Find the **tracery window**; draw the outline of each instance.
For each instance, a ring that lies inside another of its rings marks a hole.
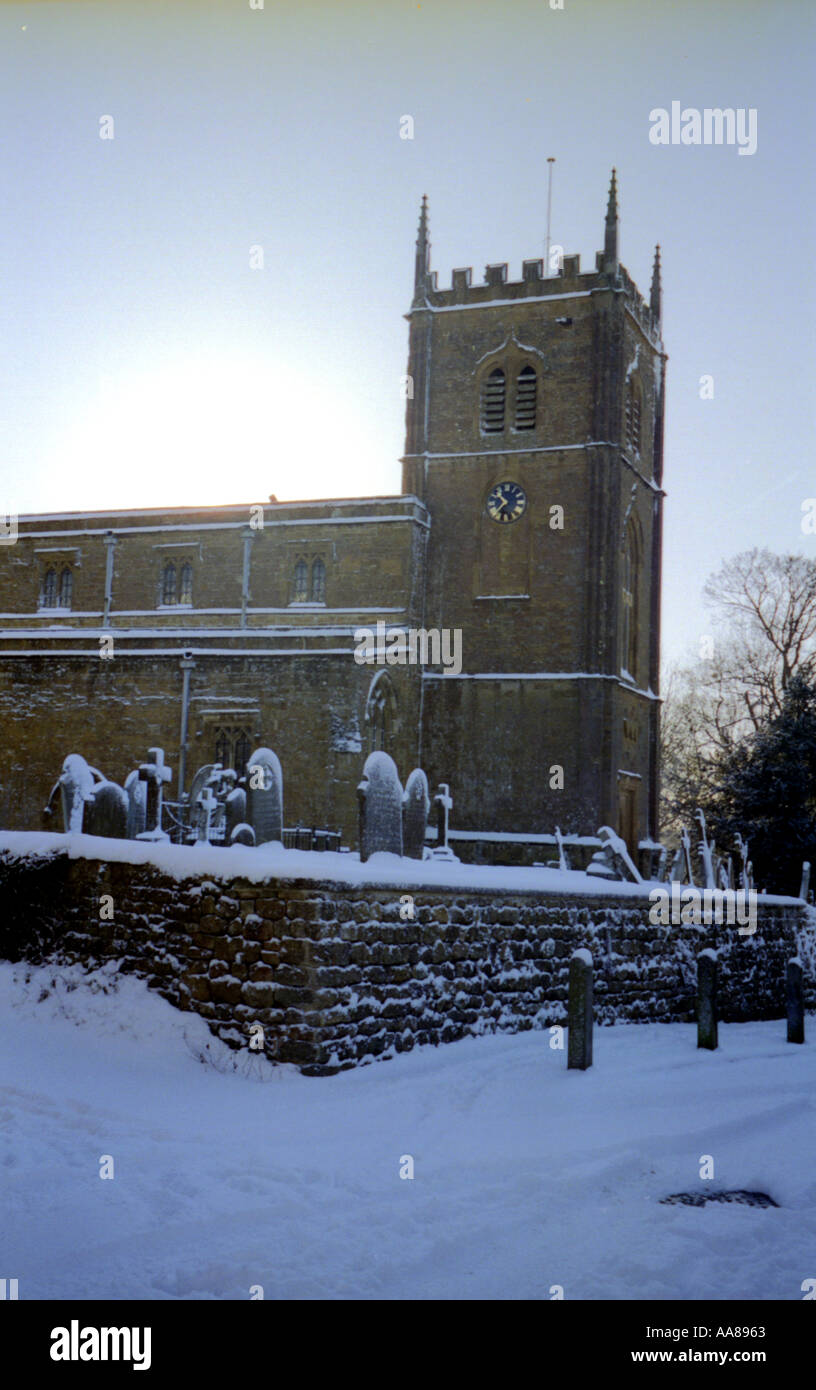
[[[326,581],[326,574],[325,565],[322,559],[318,558],[314,560],[312,567],[312,588],[311,597],[313,602],[321,603],[325,603]]]

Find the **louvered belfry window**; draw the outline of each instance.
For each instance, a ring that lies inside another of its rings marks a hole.
[[[506,380],[504,371],[500,368],[495,368],[484,381],[482,388],[481,415],[481,428],[484,433],[503,433],[505,426]]]
[[[635,383],[630,382],[626,395],[625,410],[625,424],[627,445],[634,450],[639,451],[641,439],[641,400],[639,388]]]
[[[537,378],[534,368],[528,365],[522,368],[517,379],[516,408],[515,427],[517,431],[534,430],[536,419]]]

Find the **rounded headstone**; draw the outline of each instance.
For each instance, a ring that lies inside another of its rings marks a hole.
[[[396,765],[391,757],[383,751],[379,750],[370,754],[365,763],[362,780],[358,787],[360,814],[360,859],[362,863],[374,854],[380,852],[402,855],[402,809],[403,793]]]
[[[403,796],[403,854],[407,857],[422,860],[430,805],[427,777],[421,769],[414,769],[408,777]]]
[[[86,832],[92,835],[113,838],[127,838],[127,833],[129,806],[128,797],[123,788],[114,782],[106,781],[97,785],[86,812]]]
[[[256,844],[260,845],[269,842],[283,842],[283,782],[280,762],[276,754],[270,749],[263,747],[256,750],[248,760],[246,771],[246,819],[254,830]]]
[[[127,777],[124,785],[124,789],[128,803],[128,810],[126,830],[126,838],[134,839],[146,829],[147,784],[139,778],[139,771],[135,768]]]
[[[93,797],[94,779],[86,760],[80,755],[70,754],[64,760],[60,782],[64,829],[66,833],[75,833],[82,832],[86,803]]]
[[[248,823],[239,823],[234,826],[230,833],[230,843],[233,845],[242,845],[254,847],[256,842],[254,830]]]

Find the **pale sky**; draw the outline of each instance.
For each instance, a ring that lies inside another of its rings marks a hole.
[[[661,242],[664,272],[664,337],[669,355],[665,474],[664,659],[693,654],[711,623],[701,601],[702,584],[723,558],[754,545],[815,554],[816,538],[801,529],[802,501],[816,495],[813,449],[814,383],[814,6],[807,0],[641,0],[568,1],[557,11],[545,0],[376,0],[268,0],[257,10],[245,0],[0,4],[0,415],[4,468],[0,510],[21,512],[205,504],[398,492],[404,416],[399,380],[405,370],[415,231],[421,194],[430,200],[432,264],[445,286],[453,267],[508,260],[510,278],[545,246],[547,155],[554,155],[553,239],[591,268],[601,243],[609,169],[619,169],[622,261],[646,294],[654,245]],[[649,139],[651,109],[681,105],[756,109],[757,151],[742,157],[735,146],[654,146]],[[702,375],[714,377],[714,400],[699,399]],[[414,140],[399,139],[404,115],[414,118]],[[99,139],[101,118],[113,117],[113,140]],[[250,269],[252,247],[262,247],[264,269]]]

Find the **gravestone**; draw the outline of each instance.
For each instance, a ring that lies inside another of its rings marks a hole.
[[[569,859],[564,843],[562,834],[559,826],[556,826],[554,832],[558,856],[558,862],[557,867],[562,870],[569,871],[571,867]]]
[[[262,747],[254,752],[248,761],[246,772],[246,820],[254,829],[256,845],[267,843],[283,841],[283,783],[281,766],[277,755],[270,749]]]
[[[702,951],[697,957],[698,975],[697,1006],[698,1040],[697,1047],[715,1051],[718,1045],[717,986],[718,960],[715,951],[709,948]]]
[[[83,829],[83,823],[86,813],[86,803],[92,799],[94,784],[93,774],[85,759],[80,755],[71,754],[65,758],[59,782],[60,787],[64,829],[66,833],[80,833]]]
[[[248,823],[239,823],[232,827],[229,837],[231,845],[249,846],[254,847],[256,842],[253,828]]]
[[[800,888],[800,898],[807,903],[809,890],[811,865],[808,861],[804,861],[802,867],[802,876]]]
[[[802,961],[797,956],[788,961],[786,975],[787,1035],[787,1042],[800,1044],[805,1042],[804,988]]]
[[[238,826],[246,823],[247,809],[247,801],[246,792],[241,788],[236,788],[227,795],[225,805],[225,838],[227,842],[231,842],[233,830]]]
[[[629,854],[625,841],[610,826],[601,826],[598,831],[598,837],[601,841],[601,849],[595,852],[586,872],[592,876],[612,878],[639,883],[643,881],[639,871],[634,864]]]
[[[359,804],[359,835],[360,861],[365,862],[373,853],[384,852],[401,856],[403,852],[402,827],[402,811],[403,793],[396,765],[391,757],[381,749],[369,755],[364,766],[363,777],[357,789]]]
[[[428,816],[430,807],[427,778],[422,769],[416,769],[408,776],[402,801],[403,832],[403,854],[408,857],[419,860],[423,859]]]
[[[129,806],[127,794],[118,784],[105,780],[95,788],[93,799],[88,805],[86,815],[87,833],[97,836],[122,839],[127,838],[128,815]]]
[[[568,1012],[568,1069],[586,1069],[592,1065],[593,1049],[593,967],[591,952],[582,948],[573,953],[570,962]]]
[[[453,804],[449,784],[439,784],[437,792],[433,799],[437,817],[437,840],[431,852],[431,858],[451,862],[460,862],[448,844],[450,814]]]
[[[151,762],[139,766],[139,779],[147,784],[146,827],[136,838],[142,840],[165,842],[170,839],[161,827],[163,785],[172,779],[172,771],[165,765],[163,749],[156,747],[148,750],[151,757]]]
[[[126,831],[126,838],[135,839],[144,831],[146,823],[147,791],[147,783],[140,779],[138,768],[129,773],[124,785],[124,789],[128,799],[128,813]]]
[[[701,868],[703,888],[712,889],[717,887],[714,862],[714,846],[709,844],[706,829],[705,815],[701,809],[697,808],[695,815],[699,825],[701,837],[698,847],[698,852]]]
[[[695,886],[695,879],[691,854],[691,842],[689,833],[683,825],[680,837],[686,875],[686,879],[689,885]]]

